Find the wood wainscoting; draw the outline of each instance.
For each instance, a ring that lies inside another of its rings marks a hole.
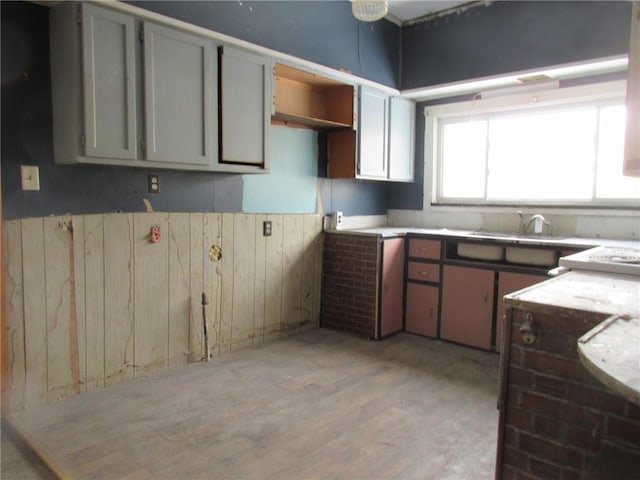
[[[58,216],[7,221],[3,224],[5,273],[7,297],[8,391],[10,409],[15,411],[40,403],[56,401],[72,395],[144,375],[155,370],[205,359],[202,294],[207,293],[206,313],[209,349],[212,357],[248,345],[268,340],[319,325],[322,242],[322,217],[317,215],[269,215],[234,213],[115,213],[111,214]],[[263,236],[263,221],[272,222],[272,236]],[[156,243],[151,242],[150,231],[157,225],[161,235]]]

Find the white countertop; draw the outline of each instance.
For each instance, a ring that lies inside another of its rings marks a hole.
[[[606,320],[581,337],[578,341],[578,351],[581,362],[589,372],[604,384],[621,394],[638,405],[640,405],[640,317],[613,316]]]
[[[402,236],[409,234],[415,234],[481,241],[489,241],[513,244],[552,246],[582,247],[587,248],[604,245],[612,246],[640,248],[640,241],[599,238],[591,238],[560,236],[543,236],[529,235],[523,236],[516,233],[488,232],[440,228],[396,227],[377,227],[373,228],[351,229],[327,229],[325,232],[377,236],[384,238]]]

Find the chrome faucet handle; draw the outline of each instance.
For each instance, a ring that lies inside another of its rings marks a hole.
[[[526,218],[524,213],[520,210],[518,210],[517,213],[518,214],[520,219],[519,227],[519,231],[520,235],[525,233],[526,223]]]

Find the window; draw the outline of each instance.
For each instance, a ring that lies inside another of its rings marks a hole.
[[[625,123],[624,88],[619,81],[605,84],[560,89],[508,97],[486,99],[427,108],[426,144],[433,168],[433,189],[432,202],[438,204],[525,205],[596,206],[638,206],[640,198],[640,180],[622,176]]]

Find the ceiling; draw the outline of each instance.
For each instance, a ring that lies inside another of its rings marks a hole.
[[[401,24],[443,11],[451,9],[467,3],[477,3],[467,0],[462,1],[456,0],[441,0],[437,1],[429,0],[388,0],[388,19],[396,23]]]

